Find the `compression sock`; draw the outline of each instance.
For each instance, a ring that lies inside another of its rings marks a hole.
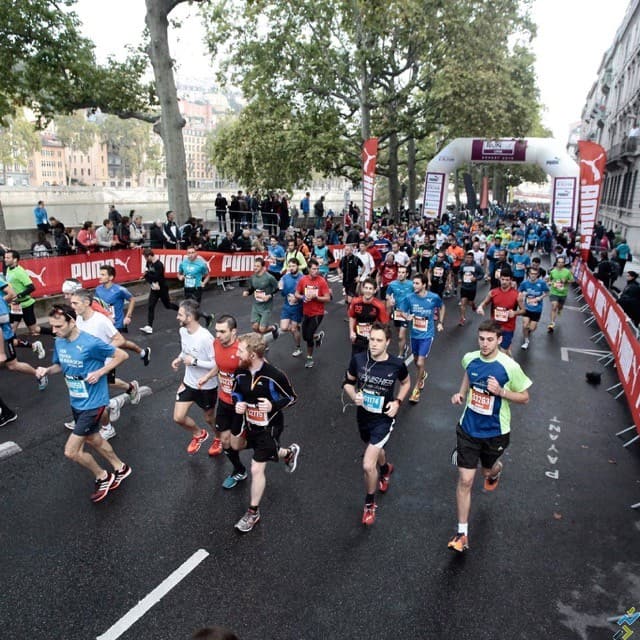
[[[226,455],[233,466],[235,473],[245,473],[246,469],[240,460],[239,452],[231,448],[227,449],[224,449],[224,454]]]
[[[384,463],[386,464],[380,466],[380,474],[384,476],[385,475],[387,475],[389,471],[389,467],[388,463]]]
[[[365,503],[365,504],[369,505],[370,504],[374,504],[375,500],[375,498],[374,494],[366,494]]]

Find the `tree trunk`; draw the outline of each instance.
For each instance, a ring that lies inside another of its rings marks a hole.
[[[456,169],[454,173],[454,190],[455,202],[456,210],[459,210],[460,206],[460,200],[459,177],[459,169]]]
[[[169,209],[175,211],[178,220],[186,220],[191,214],[189,202],[184,142],[182,132],[185,122],[179,110],[177,94],[168,40],[168,15],[175,3],[164,0],[145,0],[147,12],[145,20],[150,34],[149,56],[154,72],[157,92],[161,108],[160,134],[164,144],[168,190]]]
[[[398,217],[398,206],[400,199],[400,186],[398,176],[398,137],[396,132],[392,132],[389,137],[388,155],[389,153],[388,165],[389,201],[389,208],[391,216],[397,221]]]
[[[408,141],[407,157],[408,169],[408,206],[409,210],[412,214],[416,212],[416,203],[418,192],[417,178],[416,161],[416,145],[415,140],[412,136]]]

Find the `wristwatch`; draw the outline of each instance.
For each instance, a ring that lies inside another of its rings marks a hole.
[[[192,362],[192,366],[197,366],[197,362],[198,362],[197,358],[194,357]]]

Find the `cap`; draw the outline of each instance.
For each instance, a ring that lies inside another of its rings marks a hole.
[[[74,279],[68,279],[63,282],[62,287],[62,292],[65,294],[71,294],[83,288],[81,283]]]

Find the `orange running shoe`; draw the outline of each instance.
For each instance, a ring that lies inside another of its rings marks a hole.
[[[370,504],[365,504],[362,519],[362,524],[367,526],[371,526],[375,522],[377,505],[374,503]]]
[[[453,551],[458,553],[462,553],[469,548],[468,543],[468,536],[460,533],[457,533],[448,543],[448,548]]]
[[[214,438],[213,442],[208,451],[208,455],[213,457],[219,455],[223,452],[223,448],[222,443],[220,438]]]
[[[502,464],[499,460],[499,470],[497,474],[493,477],[489,476],[485,477],[484,484],[484,489],[487,491],[493,491],[497,488],[503,468]]]
[[[207,440],[210,434],[203,428],[200,435],[193,438],[187,447],[187,451],[189,455],[193,455],[198,452],[203,442]]]
[[[387,493],[389,486],[390,475],[391,476],[394,470],[394,465],[390,463],[388,465],[388,470],[387,474],[381,476],[378,484],[378,488],[381,493]]]

